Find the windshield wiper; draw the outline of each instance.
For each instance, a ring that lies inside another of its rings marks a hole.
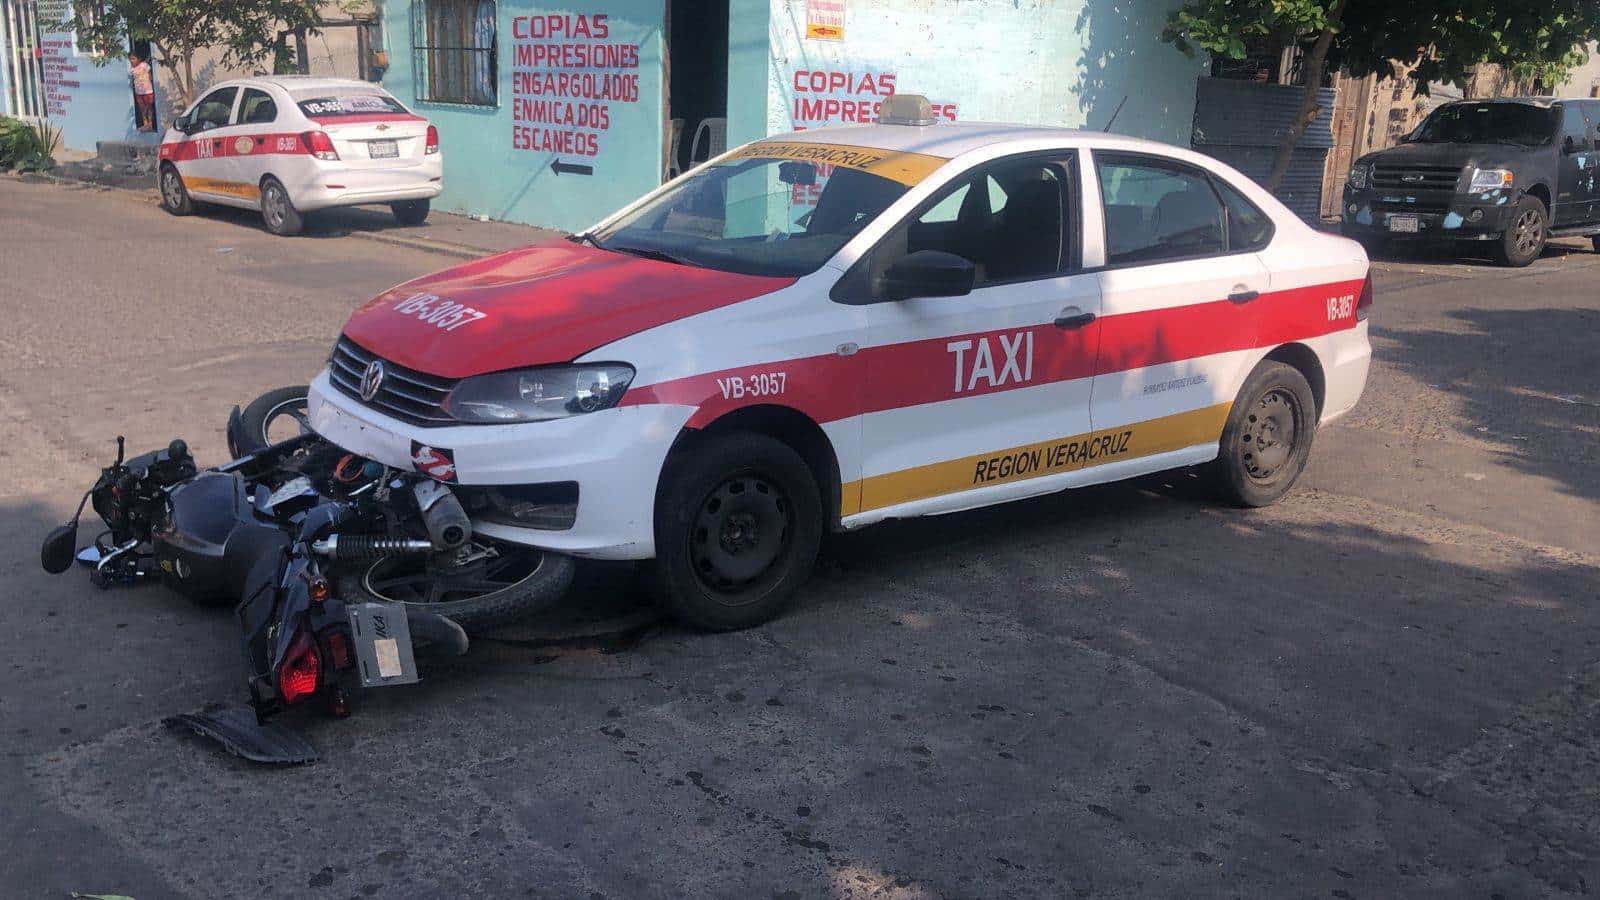
[[[582,244],[586,243],[592,246],[601,249],[605,249],[592,234],[588,231],[572,235],[568,239],[573,242]]]
[[[617,246],[608,246],[603,248],[612,251],[637,256],[642,258],[688,266],[694,266],[695,264],[683,257],[661,250],[652,248]]]

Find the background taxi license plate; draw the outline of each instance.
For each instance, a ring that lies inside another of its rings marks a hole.
[[[397,144],[395,140],[377,140],[368,142],[369,157],[374,159],[385,158],[396,158],[398,154]]]
[[[1389,232],[1414,233],[1419,232],[1419,218],[1414,215],[1395,215],[1389,217],[1387,223]]]

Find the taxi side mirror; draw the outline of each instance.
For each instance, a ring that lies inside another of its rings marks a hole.
[[[972,262],[955,254],[934,250],[922,250],[911,253],[890,265],[880,281],[881,294],[885,299],[900,300],[921,297],[963,296],[971,293],[976,279],[976,269]]]

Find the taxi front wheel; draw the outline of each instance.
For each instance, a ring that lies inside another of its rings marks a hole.
[[[1270,359],[1260,363],[1248,377],[1232,407],[1222,434],[1218,459],[1211,463],[1209,473],[1223,500],[1244,507],[1261,507],[1275,502],[1289,490],[1306,466],[1316,425],[1317,410],[1314,395],[1305,377],[1295,367]]]
[[[669,458],[657,496],[655,527],[657,556],[654,567],[656,592],[668,609],[682,621],[706,630],[723,631],[753,627],[779,615],[814,568],[823,529],[823,511],[818,486],[804,460],[786,444],[764,435],[743,433],[698,437]]]
[[[303,228],[303,216],[294,206],[286,189],[277,179],[269,176],[263,182],[261,189],[261,208],[264,224],[268,231],[278,236],[288,236],[298,234]]]
[[[181,177],[175,166],[169,163],[161,167],[160,176],[161,204],[164,210],[175,216],[185,216],[191,214],[193,210],[192,202]]]

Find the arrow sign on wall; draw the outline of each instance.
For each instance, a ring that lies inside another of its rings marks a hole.
[[[566,174],[593,175],[593,167],[589,165],[571,164],[563,162],[558,159],[552,159],[550,169],[557,175]]]

